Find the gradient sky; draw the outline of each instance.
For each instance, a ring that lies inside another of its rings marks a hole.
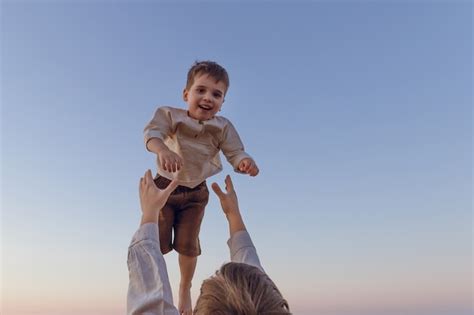
[[[210,59],[219,62],[229,71],[231,84],[221,113],[232,121],[262,171],[256,178],[234,174],[227,163],[223,172],[209,180],[222,183],[225,174],[232,173],[244,217],[265,268],[287,298],[295,314],[389,315],[452,315],[472,313],[472,3],[468,1],[323,1],[319,2],[155,1],[1,1],[1,113],[2,245],[1,314],[6,315],[124,315],[128,275],[126,265],[127,247],[140,219],[137,195],[138,179],[147,168],[155,169],[154,156],[144,150],[142,131],[157,105],[185,106],[181,98],[187,70],[195,60]],[[203,253],[199,260],[192,293],[195,301],[201,282],[229,259],[226,245],[228,225],[213,194],[201,230]],[[176,254],[165,256],[174,291],[179,280]]]

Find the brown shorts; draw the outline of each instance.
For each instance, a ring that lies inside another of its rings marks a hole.
[[[178,186],[170,196],[167,202],[159,214],[159,222],[160,244],[162,253],[165,254],[169,252],[174,248],[178,253],[188,256],[195,257],[201,254],[199,238],[199,233],[201,224],[204,214],[204,210],[209,198],[209,192],[205,181],[194,188],[190,188],[183,186]],[[157,175],[154,180],[157,187],[163,189],[169,185],[170,180],[164,177]],[[172,231],[174,234],[174,240],[172,237]]]

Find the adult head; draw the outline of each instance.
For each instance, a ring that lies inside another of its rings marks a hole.
[[[224,265],[217,271],[215,275],[203,281],[201,288],[201,292],[195,305],[194,314],[199,315],[206,315],[210,314],[221,315],[246,315],[273,314],[277,315],[290,314],[288,304],[282,296],[278,289],[271,279],[262,271],[256,267],[247,264],[231,262]]]

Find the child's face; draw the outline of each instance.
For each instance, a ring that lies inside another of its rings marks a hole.
[[[223,103],[226,90],[226,85],[221,81],[217,82],[214,78],[206,74],[202,74],[195,77],[194,82],[190,88],[183,91],[183,99],[188,105],[189,116],[200,121],[212,119],[214,116],[220,109]]]

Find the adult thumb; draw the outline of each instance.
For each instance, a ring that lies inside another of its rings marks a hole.
[[[169,195],[175,190],[178,185],[178,178],[177,180],[176,178],[172,180],[166,188],[165,190],[164,188],[164,192]]]

